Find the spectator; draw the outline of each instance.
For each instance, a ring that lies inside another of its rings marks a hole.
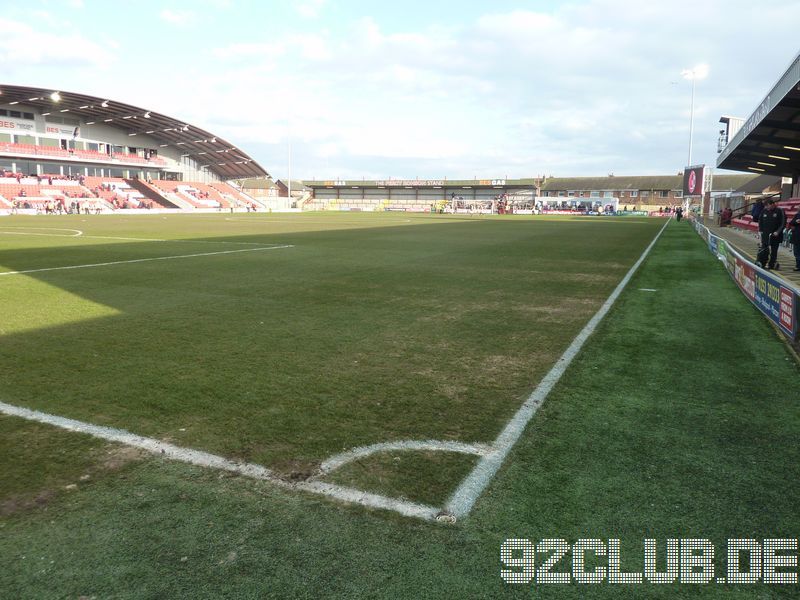
[[[774,198],[768,198],[765,207],[759,217],[759,229],[761,237],[761,249],[759,252],[759,262],[763,268],[770,269],[779,269],[779,263],[777,262],[779,245],[783,240],[783,232],[786,222],[784,211],[776,205]],[[768,258],[766,255],[768,249]]]
[[[732,218],[732,209],[729,207],[725,207],[721,213],[720,224],[721,227],[730,226]]]
[[[796,263],[793,271],[800,271],[800,211],[799,209],[788,223],[792,227],[791,232],[791,243],[793,247],[793,252]]]
[[[764,202],[762,198],[759,198],[753,205],[750,213],[752,218],[753,222],[758,222],[761,215],[764,209]]]

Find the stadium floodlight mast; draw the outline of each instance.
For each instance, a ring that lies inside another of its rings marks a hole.
[[[691,166],[692,162],[693,121],[695,88],[695,81],[704,79],[708,76],[709,68],[707,64],[699,64],[691,69],[684,69],[680,74],[686,79],[691,80],[692,84],[690,114],[689,148],[687,166]]]

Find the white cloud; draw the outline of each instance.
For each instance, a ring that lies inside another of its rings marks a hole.
[[[79,33],[55,33],[37,30],[25,23],[0,18],[0,31],[4,32],[0,39],[0,63],[12,66],[17,69],[34,66],[77,67],[89,66],[94,67],[107,67],[117,58],[105,48]]]
[[[311,19],[318,18],[327,0],[302,0],[295,3],[295,9],[300,16]]]
[[[262,62],[282,59],[291,51],[297,56],[313,61],[322,61],[327,60],[332,56],[328,42],[324,37],[313,34],[296,35],[292,34],[266,42],[250,42],[236,43],[214,49],[212,52],[214,56],[223,59],[243,59],[254,60]]]
[[[123,100],[142,103],[207,129],[245,148],[261,148],[259,158],[268,170],[285,161],[285,144],[291,138],[296,153],[298,176],[440,176],[507,175],[513,177],[550,172],[561,175],[676,173],[686,158],[691,84],[680,77],[680,71],[702,62],[711,65],[708,79],[696,82],[694,152],[713,164],[719,114],[749,115],[797,51],[790,24],[800,19],[800,3],[776,0],[756,11],[744,0],[679,0],[632,5],[626,0],[579,0],[543,10],[491,10],[468,21],[456,13],[445,19],[430,18],[422,4],[410,6],[420,17],[406,26],[379,15],[329,23],[290,22],[258,36],[234,37],[221,30],[211,37],[197,36],[199,47],[158,47],[186,68],[148,70],[148,86],[139,90],[127,77],[89,79],[80,88],[103,87]],[[20,23],[0,24],[0,65],[40,65],[96,66],[109,63],[119,51],[105,41],[78,35],[36,32]],[[212,17],[195,5],[195,12],[176,10],[177,3],[160,16],[174,26]],[[325,2],[303,0],[289,5],[291,14],[319,17]],[[204,0],[203,6],[228,6],[228,0]],[[708,35],[708,23],[721,23],[715,35]],[[136,66],[134,51],[124,70],[131,72]]]
[[[406,165],[406,158],[419,161],[427,175],[458,175],[462,170],[518,176],[547,172],[559,174],[631,174],[677,172],[683,164],[688,137],[689,85],[680,78],[680,70],[704,61],[712,65],[708,79],[698,83],[695,104],[695,153],[703,152],[706,163],[714,164],[718,114],[730,112],[734,97],[750,98],[748,109],[733,112],[746,117],[796,51],[788,40],[778,47],[744,48],[739,42],[754,27],[772,27],[776,13],[800,17],[800,4],[787,11],[788,4],[749,19],[733,19],[725,27],[726,35],[707,37],[707,23],[721,13],[751,14],[744,4],[704,3],[687,23],[684,16],[694,3],[652,4],[634,10],[624,0],[592,0],[545,12],[520,11],[482,15],[471,23],[421,26],[403,31],[388,31],[374,18],[362,18],[340,34],[319,32],[320,46],[325,48],[327,67],[320,71],[310,58],[289,44],[276,72],[281,97],[278,101],[255,87],[248,93],[261,98],[268,117],[240,134],[250,140],[282,138],[290,129],[279,121],[291,114],[307,145],[319,144],[318,161],[308,165],[309,176],[335,175],[349,160],[355,173],[376,169],[369,164]],[[776,73],[767,76],[764,66],[777,61]]]
[[[84,7],[84,0],[68,0],[67,4],[70,8],[77,9],[83,9]]]
[[[41,9],[32,11],[32,15],[35,21],[45,22],[51,25],[55,23],[56,19],[50,12]]]
[[[222,59],[261,58],[259,59],[276,58],[285,54],[286,50],[286,44],[278,40],[273,42],[255,42],[235,43],[227,46],[214,49],[213,52],[214,56]]]
[[[196,15],[193,11],[177,10],[166,8],[159,13],[160,18],[166,22],[181,27],[191,25],[196,19]]]

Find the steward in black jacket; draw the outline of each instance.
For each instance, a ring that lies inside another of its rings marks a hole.
[[[761,237],[761,247],[763,251],[769,248],[769,253],[768,264],[763,266],[768,269],[779,268],[779,264],[777,263],[778,249],[783,239],[783,231],[786,224],[785,212],[775,204],[774,198],[768,198],[764,209],[759,218],[759,229]]]

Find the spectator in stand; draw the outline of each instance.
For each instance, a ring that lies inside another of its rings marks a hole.
[[[786,219],[783,210],[776,205],[774,198],[769,198],[759,218],[759,229],[761,237],[761,242],[760,263],[763,268],[779,270],[779,264],[777,261],[778,255],[778,251],[780,244],[783,240],[783,231],[786,224]],[[769,253],[767,264],[764,264],[764,257],[762,254],[768,247]]]
[[[800,210],[798,210],[789,222],[789,226],[791,227],[791,243],[793,248],[793,252],[796,263],[793,271],[797,272],[800,271]]]
[[[732,218],[732,209],[729,207],[725,207],[721,213],[720,224],[721,227],[730,226]]]
[[[763,199],[759,198],[753,205],[750,213],[752,218],[753,222],[758,222],[761,215],[764,209],[764,203]]]

